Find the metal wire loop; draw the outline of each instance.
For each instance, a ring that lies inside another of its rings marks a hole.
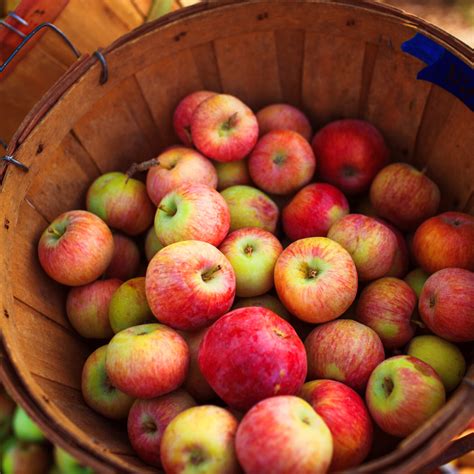
[[[22,32],[13,26],[2,19],[1,21],[0,19],[0,24],[12,31],[21,37],[24,38],[27,36]],[[14,19],[18,22],[24,26],[28,26],[28,22],[14,12],[10,12],[6,15]]]
[[[10,155],[6,155],[2,157],[2,161],[3,161],[9,164],[12,164],[21,169],[25,171],[29,171],[29,167],[14,158],[14,157]]]
[[[102,69],[100,80],[101,85],[105,84],[108,80],[108,65],[106,60],[104,56],[100,50],[98,50],[93,53],[97,58],[100,63],[101,63]]]

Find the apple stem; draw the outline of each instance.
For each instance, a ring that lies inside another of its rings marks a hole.
[[[427,173],[428,169],[427,165],[426,167],[425,165],[422,170],[419,172],[424,175]]]
[[[206,282],[207,281],[208,281],[212,278],[214,274],[221,270],[221,265],[217,265],[217,266],[210,270],[202,274],[202,280]]]
[[[125,173],[127,177],[126,182],[131,178],[138,172],[146,171],[152,167],[157,166],[160,164],[157,158],[155,158],[139,163],[133,163],[130,167]]]
[[[162,204],[158,206],[158,209],[164,212],[169,216],[174,216],[176,213],[176,211],[174,212],[170,209],[165,206],[165,205]]]
[[[48,229],[48,233],[50,233],[54,235],[59,238],[63,235],[54,228],[55,227],[51,227]]]
[[[426,327],[423,322],[422,322],[418,320],[413,319],[412,318],[411,323],[420,328],[422,328],[422,329]]]
[[[222,126],[224,130],[229,130],[235,126],[237,122],[238,117],[238,113],[236,112],[232,114],[226,122],[224,122],[223,126]]]

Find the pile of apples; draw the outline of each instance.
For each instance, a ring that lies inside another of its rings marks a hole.
[[[459,343],[474,341],[474,217],[460,212],[437,213],[441,199],[438,186],[423,172],[406,163],[389,163],[389,151],[379,130],[365,121],[344,119],[327,124],[314,135],[308,117],[290,105],[274,104],[255,113],[236,97],[201,90],[185,97],[174,110],[173,125],[182,145],[172,146],[148,162],[133,165],[127,172],[108,172],[92,182],[86,197],[86,210],[67,211],[51,223],[41,236],[38,249],[40,263],[50,278],[71,287],[67,299],[67,314],[71,324],[82,337],[110,341],[93,352],[84,365],[82,383],[83,398],[90,407],[110,419],[126,419],[131,444],[141,459],[170,473],[192,472],[265,474],[322,472],[348,469],[362,463],[372,450],[374,423],[387,434],[400,439],[411,434],[445,404],[446,394],[459,385],[467,366]],[[144,246],[148,264],[143,266],[139,245],[146,230]],[[132,176],[147,171],[146,182]]]

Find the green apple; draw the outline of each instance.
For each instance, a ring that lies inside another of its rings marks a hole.
[[[154,226],[152,226],[148,231],[146,235],[145,242],[145,252],[147,260],[150,261],[157,252],[163,248],[163,244],[159,240],[156,234]]]
[[[54,457],[58,470],[59,474],[93,474],[94,472],[92,468],[86,467],[82,465],[72,456],[64,450],[57,446],[54,446]]]
[[[423,287],[426,281],[430,275],[421,268],[416,268],[407,274],[404,279],[407,284],[414,290],[418,298],[419,298]]]
[[[17,440],[13,440],[6,448],[4,454],[2,462],[2,474],[44,474],[47,470],[50,463],[50,454],[49,449],[45,444],[29,443]]]
[[[13,430],[15,435],[18,440],[28,442],[41,442],[45,440],[44,435],[38,426],[27,414],[22,408],[18,406],[15,411],[13,419]]]
[[[406,353],[423,361],[432,367],[437,373],[441,379],[447,392],[454,390],[462,380],[466,369],[466,362],[459,348],[454,344],[434,335],[423,335],[412,338]]]
[[[229,234],[220,247],[221,252],[225,255],[231,264],[234,270],[236,278],[236,295],[240,297],[250,297],[262,295],[270,290],[273,286],[273,276],[275,264],[283,249],[278,239],[272,233],[256,227],[249,227],[240,229]]]

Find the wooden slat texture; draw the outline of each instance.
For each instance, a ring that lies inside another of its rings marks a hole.
[[[196,66],[204,89],[218,92],[222,91],[222,87],[219,74],[216,55],[214,45],[213,43],[205,43],[192,49],[192,53],[194,58],[194,62]]]

